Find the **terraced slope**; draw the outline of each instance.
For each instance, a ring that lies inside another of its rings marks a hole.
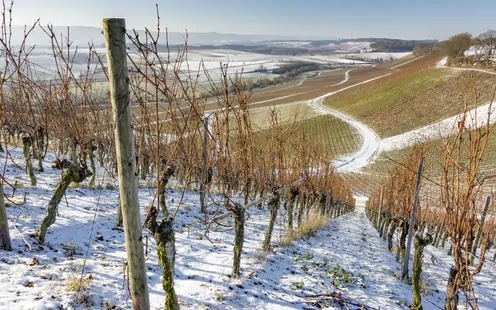
[[[464,101],[471,105],[475,88],[479,104],[490,101],[496,80],[496,76],[478,72],[455,72],[445,69],[429,68],[429,69],[410,72],[399,71],[389,76],[353,89],[341,93],[326,100],[325,105],[349,115],[361,121],[373,129],[382,138],[391,136],[415,129],[438,121],[447,117],[461,113],[464,108]]]

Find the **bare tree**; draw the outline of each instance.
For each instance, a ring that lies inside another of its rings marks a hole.
[[[467,51],[471,45],[472,39],[471,35],[468,33],[461,33],[456,35],[455,35],[443,43],[443,49],[448,56],[455,59],[464,55],[465,51]]]
[[[491,61],[496,54],[496,30],[487,30],[486,32],[482,33],[476,38],[477,40],[477,44],[484,55],[485,58],[487,62]]]

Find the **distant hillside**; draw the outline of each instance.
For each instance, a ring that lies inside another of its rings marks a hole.
[[[190,32],[188,35],[188,41],[190,45],[212,45],[235,44],[255,42],[265,41],[286,40],[314,40],[323,39],[315,37],[268,35],[247,35],[241,34],[219,33],[214,32],[204,33]],[[102,29],[96,27],[76,26],[70,26],[70,39],[74,45],[85,46],[91,41],[97,46],[104,45]],[[37,28],[28,36],[28,45],[46,46],[50,45],[50,38],[44,33],[42,29]],[[185,32],[169,32],[169,44],[176,45],[183,44],[185,40]],[[24,26],[13,26],[12,32],[13,34],[12,45],[19,45],[22,41],[24,30]],[[54,32],[59,36],[67,37],[67,27],[63,26],[54,26]],[[145,33],[144,30],[138,30],[138,34],[143,38]],[[165,39],[165,32],[162,37]],[[132,32],[132,29],[127,30]],[[156,32],[151,33],[156,34]]]

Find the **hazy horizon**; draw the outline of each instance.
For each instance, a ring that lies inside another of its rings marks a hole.
[[[475,35],[494,27],[492,12],[496,11],[496,1],[480,0],[469,2],[457,0],[444,4],[423,0],[407,3],[382,0],[372,2],[364,0],[358,0],[351,3],[319,0],[307,0],[303,6],[301,1],[289,0],[282,2],[254,0],[249,3],[223,0],[170,2],[158,1],[162,29],[168,28],[172,32],[179,32],[212,33],[301,37],[309,37],[321,39],[332,38],[386,37],[406,39],[444,39],[458,32],[469,32]],[[95,0],[88,0],[84,3],[76,0],[47,0],[42,3],[37,0],[19,0],[14,3],[13,14],[13,25],[22,25],[31,24],[39,17],[41,25],[52,24],[58,26],[84,26],[101,28],[101,19],[108,17],[121,17],[126,19],[127,27],[131,29],[156,29],[156,1],[110,0],[102,2]],[[471,23],[462,22],[467,18],[471,18]]]

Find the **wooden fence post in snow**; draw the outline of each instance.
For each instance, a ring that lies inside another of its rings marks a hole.
[[[409,278],[408,277],[409,257],[410,255],[413,232],[415,221],[416,214],[418,203],[419,188],[420,184],[423,166],[423,154],[421,154],[420,162],[419,164],[416,181],[414,195],[414,200],[411,217],[410,219],[408,235],[405,254],[403,263],[402,278],[403,279]]]
[[[3,187],[2,181],[0,181],[0,250],[12,251],[10,250],[12,250],[9,232],[8,221],[6,210],[6,204],[5,206]]]
[[[132,112],[131,108],[125,37],[125,19],[103,19],[103,26],[106,48],[111,98],[115,131],[115,136],[118,176],[120,197],[124,227],[126,248],[130,278],[130,287],[133,309],[145,310],[150,308],[142,240],[140,214],[138,198],[138,181],[136,173],[136,162],[134,146],[134,138],[132,128]]]
[[[482,232],[487,214],[488,213],[491,200],[491,196],[487,196],[486,202],[481,217],[474,242],[473,243],[472,254],[476,255]],[[474,256],[471,256],[470,263],[472,265],[474,260]]]
[[[207,173],[206,163],[207,159],[207,154],[208,132],[208,121],[209,121],[208,117],[205,117],[204,121],[204,133],[203,150],[202,171],[202,175],[201,177],[202,179],[200,183],[200,201],[201,211],[202,213],[206,213],[206,195]]]

